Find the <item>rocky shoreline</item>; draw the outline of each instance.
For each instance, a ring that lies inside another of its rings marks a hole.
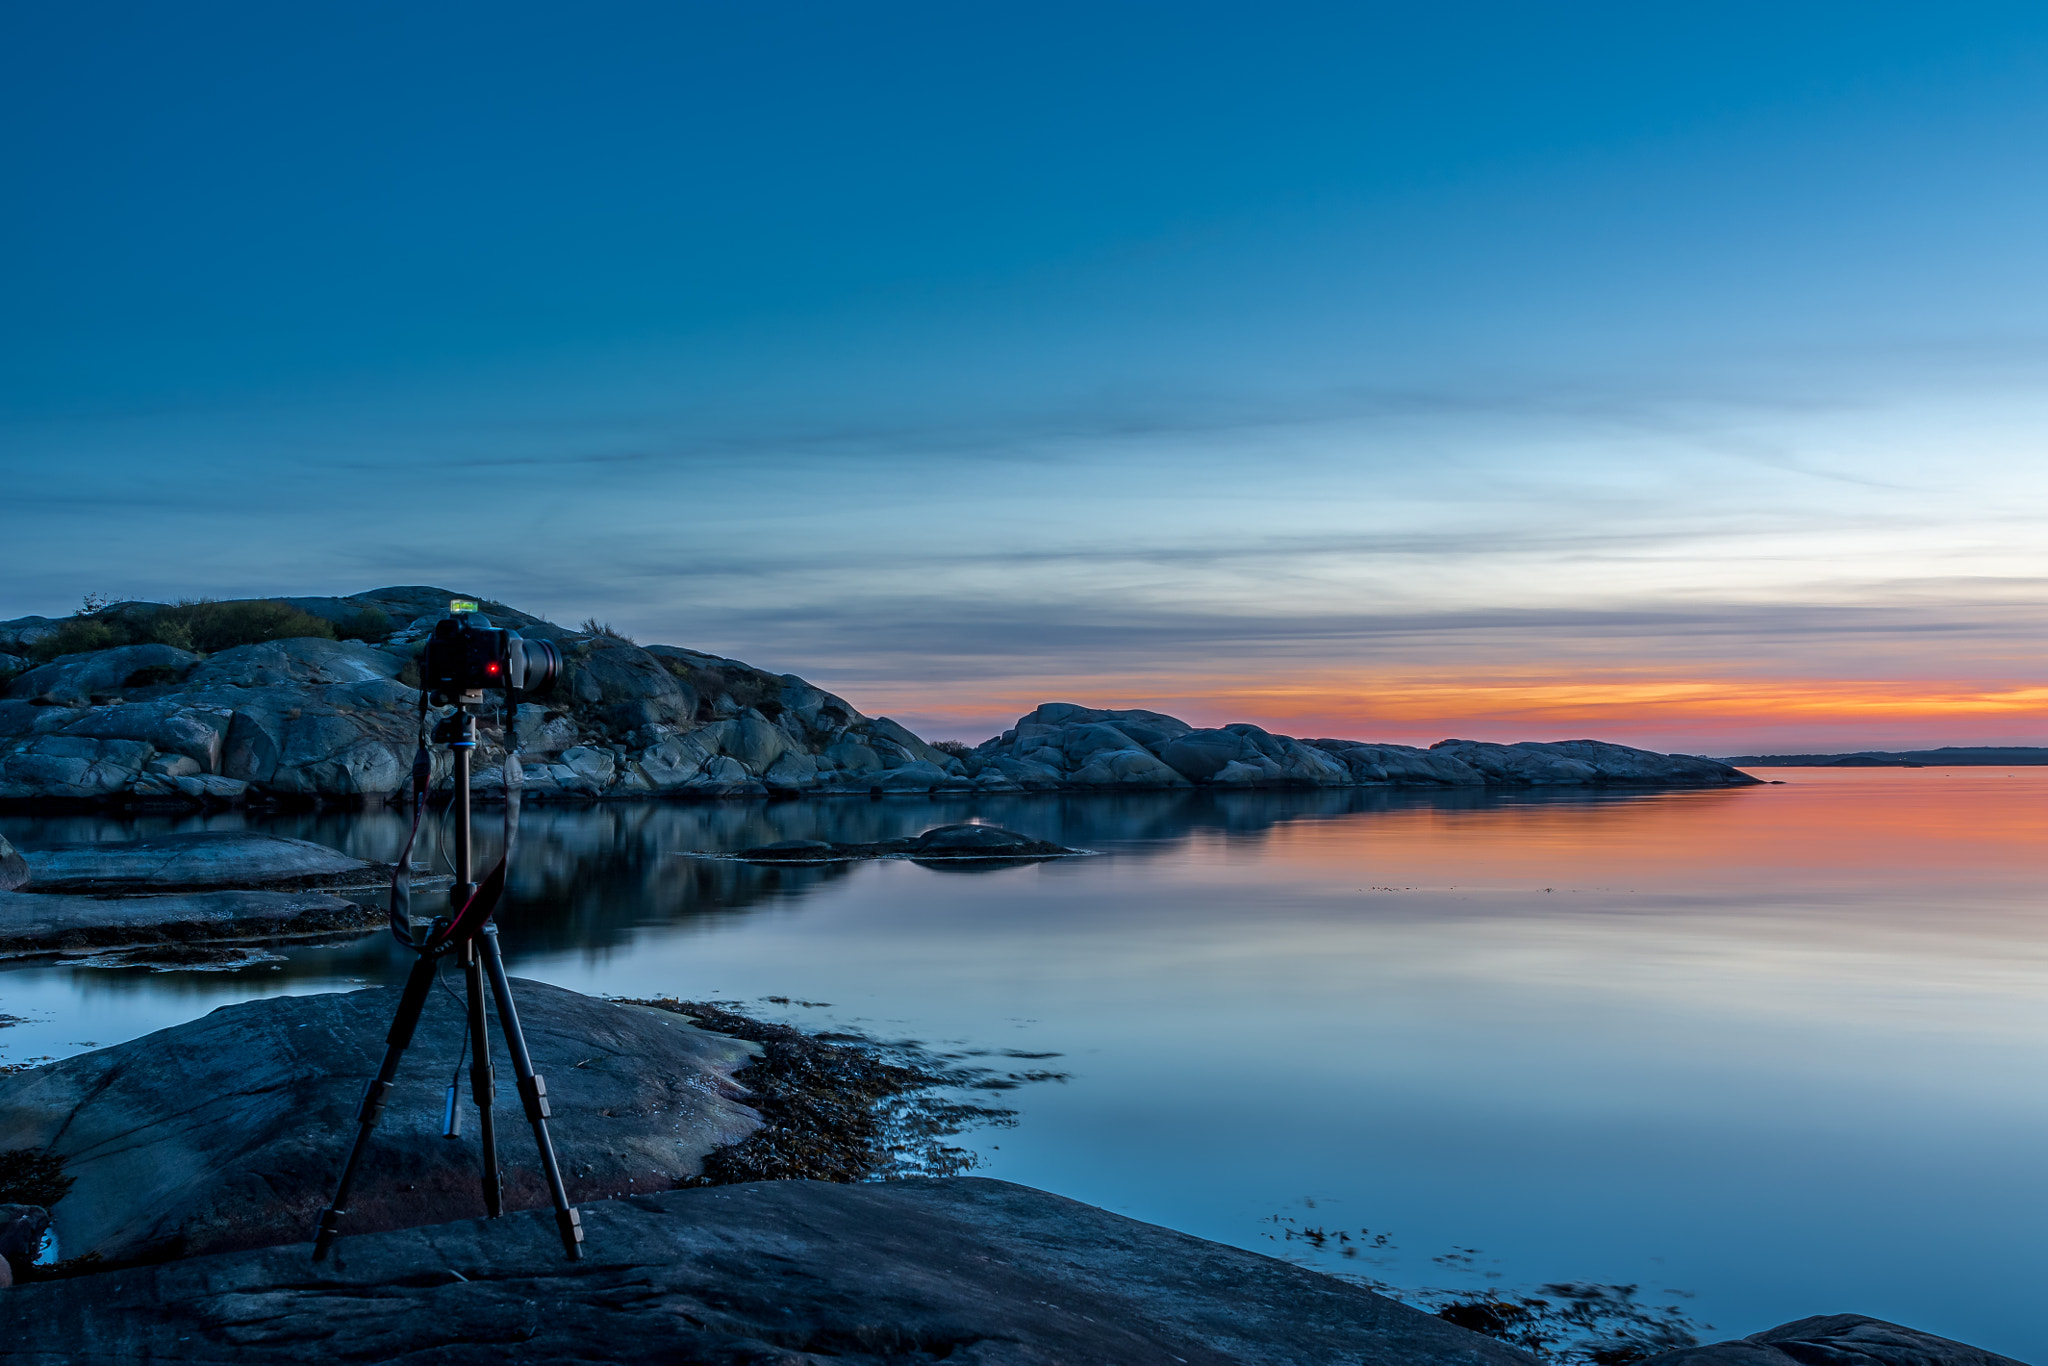
[[[570,631],[499,603],[484,604],[493,622],[558,643],[566,674],[553,695],[522,710],[517,732],[529,800],[614,799],[1340,787],[1739,786],[1756,780],[1721,762],[1587,741],[1505,745],[1451,739],[1429,748],[1278,736],[1250,724],[1203,729],[1158,713],[1047,703],[979,747],[928,743],[887,717],[872,718],[798,677],[670,645],[639,646],[603,629]],[[256,622],[248,630],[317,632],[232,643],[231,632],[198,643],[178,608],[122,603],[87,618],[1,622],[0,806],[186,809],[231,805],[384,804],[407,785],[416,738],[418,646],[453,596],[442,589],[406,586],[351,596],[208,605],[219,620]],[[503,738],[486,726],[475,782],[482,800],[502,793]],[[102,644],[36,661],[65,644]],[[436,782],[449,779],[444,751],[436,755]]]

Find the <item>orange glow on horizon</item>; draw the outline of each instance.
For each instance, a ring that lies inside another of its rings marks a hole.
[[[1584,734],[1599,738],[1669,734],[1706,738],[1811,731],[1818,737],[1849,730],[1903,737],[1899,749],[1924,744],[2048,744],[2048,685],[2015,681],[1645,677],[1611,673],[1603,677],[1514,676],[1456,680],[1351,672],[1315,672],[1282,680],[1148,676],[1006,679],[950,687],[942,694],[906,683],[858,688],[864,710],[919,716],[926,724],[981,724],[1026,713],[1044,701],[1061,701],[1111,709],[1141,708],[1165,712],[1204,726],[1249,721],[1283,733],[1366,739],[1421,735],[1535,739]],[[1967,738],[1992,734],[2031,736],[2017,739]]]

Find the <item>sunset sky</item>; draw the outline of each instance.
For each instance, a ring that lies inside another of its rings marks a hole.
[[[931,736],[981,740],[1042,699],[1144,707],[1302,734],[1395,740],[1600,738],[1703,753],[2048,741],[2048,8],[2021,4],[1423,5],[102,5],[12,5],[0,19],[0,489],[0,617],[70,612],[88,590],[122,598],[334,593],[427,582],[795,672]]]

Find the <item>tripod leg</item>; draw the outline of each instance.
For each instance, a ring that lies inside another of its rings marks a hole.
[[[472,939],[463,947],[471,1057],[472,1094],[478,1110],[483,1194],[488,1217],[497,1218],[502,1214],[502,1187],[496,1151],[492,1107],[495,1093],[494,1076],[488,1045],[482,964],[476,940]]]
[[[486,921],[478,938],[484,969],[488,974],[522,1101],[534,1131],[542,1170],[549,1186],[564,1247],[570,1260],[580,1260],[583,1233],[578,1212],[571,1206],[545,1122],[549,1113],[544,1082],[534,1071],[520,1026],[501,957],[495,924]]]
[[[368,1086],[357,1113],[358,1131],[345,1164],[333,1203],[320,1216],[313,1255],[315,1261],[324,1260],[339,1230],[340,1217],[347,1212],[349,1192],[392,1087],[403,1053],[411,1040],[435,976],[434,960],[421,956],[408,975],[387,1041],[387,1049],[378,1073]]]

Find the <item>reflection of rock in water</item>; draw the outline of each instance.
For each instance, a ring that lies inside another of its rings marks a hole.
[[[1086,794],[987,794],[940,798],[826,799],[677,805],[654,802],[530,808],[523,814],[519,860],[501,919],[517,950],[553,950],[621,944],[635,927],[796,898],[851,873],[851,864],[773,866],[680,857],[682,851],[732,852],[794,839],[871,846],[970,821],[999,826],[1067,848],[1112,850],[1121,858],[1171,856],[1189,840],[1219,834],[1251,839],[1288,825],[1384,812],[1437,811],[1475,820],[1517,808],[1569,806],[1595,816],[1641,799],[1589,789],[1498,789],[1472,787],[1435,792],[1382,788],[1258,791],[1176,790]],[[403,843],[407,823],[395,810],[117,819],[102,814],[6,820],[4,831],[19,843],[129,839],[176,831],[248,829],[316,841],[367,861],[390,860]],[[414,860],[444,872],[451,838],[447,812],[430,813]],[[492,812],[477,820],[479,865],[495,859],[499,830]],[[1739,791],[1688,792],[1685,802],[1741,800]],[[308,972],[331,973],[331,961],[305,965]]]

